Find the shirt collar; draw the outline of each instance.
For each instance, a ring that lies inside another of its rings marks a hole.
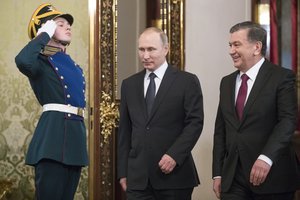
[[[163,77],[167,69],[168,65],[167,61],[166,60],[163,64],[154,71],[150,71],[147,69],[146,71],[145,78],[148,79],[149,75],[151,72],[155,73],[156,77],[161,80],[162,80]]]
[[[58,52],[65,52],[60,48],[55,46],[45,45],[45,46],[41,51],[40,53],[47,56],[51,56],[57,53]]]
[[[255,81],[257,75],[262,65],[265,60],[264,56],[263,58],[252,67],[245,73],[249,78],[250,80]],[[243,73],[244,74],[243,72],[242,72],[239,73],[239,79]]]

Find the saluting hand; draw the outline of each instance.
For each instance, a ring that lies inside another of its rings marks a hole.
[[[43,32],[46,32],[49,36],[51,39],[54,34],[57,26],[57,25],[55,21],[53,20],[48,20],[48,21],[40,27],[37,33],[37,35],[38,35]]]

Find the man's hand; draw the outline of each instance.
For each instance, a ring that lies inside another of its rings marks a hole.
[[[254,186],[258,186],[264,182],[270,170],[271,166],[262,160],[258,159],[257,159],[254,164],[251,171],[250,176],[250,184],[251,182]]]
[[[127,178],[121,178],[119,182],[124,192],[125,191],[127,190]]]
[[[221,187],[221,178],[215,178],[213,181],[213,191],[214,191],[217,198],[220,199]]]
[[[165,153],[159,162],[159,166],[162,172],[166,174],[168,174],[172,172],[176,165],[176,161],[173,158],[166,154]]]
[[[57,25],[55,21],[53,20],[49,20],[39,28],[37,34],[38,35],[43,32],[46,32],[49,36],[51,39],[54,34],[57,26]]]

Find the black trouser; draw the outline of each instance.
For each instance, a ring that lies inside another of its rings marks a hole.
[[[249,186],[250,182],[248,184],[248,182],[243,173],[243,171],[240,162],[237,167],[235,176],[231,187],[229,191],[225,193],[221,193],[221,200],[293,200],[294,198],[294,193],[296,192],[279,193],[267,194],[258,194],[254,193],[251,191]]]
[[[147,188],[144,190],[127,190],[126,192],[127,196],[127,200],[191,200],[192,192],[193,192],[193,188],[178,189],[158,190],[153,188],[149,181]]]
[[[42,159],[35,167],[35,183],[36,191],[35,195],[37,200],[73,200],[79,182],[81,171],[81,166],[73,166],[65,165],[56,161],[47,159]]]

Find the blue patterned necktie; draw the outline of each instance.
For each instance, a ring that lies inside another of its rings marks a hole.
[[[154,101],[155,97],[156,86],[154,80],[156,76],[153,72],[149,74],[150,82],[148,86],[147,93],[146,91],[146,96],[145,101],[146,99],[147,111],[149,117]]]

